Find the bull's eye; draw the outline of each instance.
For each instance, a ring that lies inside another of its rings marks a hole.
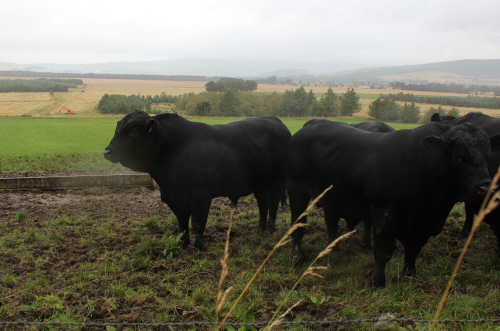
[[[128,134],[128,135],[132,137],[136,137],[138,135],[139,131],[138,129],[133,129],[129,131]]]

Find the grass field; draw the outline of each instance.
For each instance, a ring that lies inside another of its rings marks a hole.
[[[18,172],[79,169],[105,169],[119,166],[106,161],[102,156],[102,152],[109,143],[113,136],[117,121],[123,117],[74,118],[0,118],[0,139],[3,143],[0,147],[0,171]],[[235,118],[191,118],[192,121],[198,121],[213,125],[232,122],[241,119]],[[282,119],[293,134],[300,129],[307,119]],[[397,123],[388,123],[397,129],[416,127],[416,125]],[[358,123],[366,119],[356,118],[339,118],[338,120],[350,123]]]

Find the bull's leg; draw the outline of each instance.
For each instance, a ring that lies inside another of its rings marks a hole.
[[[191,216],[189,212],[185,211],[179,211],[177,212],[173,211],[176,216],[178,223],[178,231],[183,234],[181,239],[183,243],[183,248],[187,248],[190,244],[189,223],[190,216]]]
[[[284,183],[280,182],[275,182],[268,188],[267,193],[267,202],[269,213],[269,217],[267,225],[269,231],[274,232],[276,229],[276,218],[280,202],[284,195],[286,201],[285,188]]]
[[[325,205],[323,207],[325,218],[325,223],[327,228],[329,243],[333,242],[338,236],[338,225],[340,218],[340,216],[331,208]]]
[[[269,206],[268,205],[267,193],[266,190],[262,190],[254,193],[255,197],[256,198],[259,211],[259,222],[258,231],[261,232],[265,231],[266,229],[268,213]]]
[[[201,251],[205,250],[204,243],[204,239],[203,235],[207,221],[209,211],[211,204],[211,199],[207,198],[202,198],[198,199],[193,199],[193,211],[191,223],[195,239],[194,242],[194,247]]]
[[[367,219],[363,221],[363,228],[362,243],[362,247],[371,247],[371,237],[372,223],[371,219]]]
[[[306,187],[299,184],[290,183],[287,188],[289,199],[291,215],[291,225],[295,223],[302,213],[307,209],[310,199],[310,197],[307,191]],[[305,228],[301,227],[292,232],[292,265],[300,265],[303,261],[303,257],[301,253],[301,242],[304,235],[304,229]],[[298,222],[303,223],[307,223],[307,217],[303,216]]]
[[[467,236],[468,236],[472,228],[475,214],[475,204],[469,201],[466,201],[465,204],[466,219],[463,226],[461,233],[462,235]]]
[[[373,207],[372,205],[371,211],[373,222],[374,250],[375,266],[371,278],[371,285],[375,288],[380,288],[385,286],[386,279],[385,278],[385,267],[392,257],[395,248],[396,240],[396,236],[394,226],[391,221],[390,209],[385,207]]]
[[[371,279],[371,283],[374,288],[380,288],[385,287],[385,269],[386,265],[392,257],[394,251],[396,238],[393,236],[386,236],[374,234],[374,249],[375,267],[372,274]],[[374,232],[375,233],[379,230],[375,228]]]
[[[416,273],[416,265],[415,267],[416,260],[421,251],[421,250],[428,240],[428,237],[427,240],[418,241],[416,240],[411,240],[410,242],[404,243],[405,259],[404,263],[403,272],[406,276],[414,276]]]
[[[499,257],[500,255],[500,219],[493,219],[489,224],[492,230],[493,231],[497,241],[497,248],[496,252]]]

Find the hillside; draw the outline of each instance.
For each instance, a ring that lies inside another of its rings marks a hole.
[[[450,82],[470,84],[472,83],[481,84],[500,84],[500,59],[492,60],[463,60],[425,64],[377,68],[370,68],[338,73],[336,79],[357,80],[381,80],[385,81],[404,80],[426,80],[434,82]]]
[[[209,59],[174,59],[170,60],[141,62],[119,62],[92,64],[17,64],[0,62],[0,72],[9,70],[38,72],[88,74],[121,74],[144,75],[167,75],[213,77],[240,77],[248,79],[268,78],[270,76],[276,76],[280,79],[292,79],[309,81],[313,83],[320,82],[388,82],[392,81],[421,82],[430,82],[495,85],[500,83],[500,59],[484,60],[463,60],[413,65],[381,67],[371,67],[362,64],[344,63],[334,61],[320,62],[262,60],[231,60]]]

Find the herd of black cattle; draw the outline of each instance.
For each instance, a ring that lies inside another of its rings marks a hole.
[[[304,212],[310,201],[332,186],[318,204],[323,208],[329,240],[336,239],[339,218],[345,219],[349,228],[354,228],[359,222],[364,221],[363,243],[370,245],[372,226],[375,267],[371,277],[372,287],[385,286],[385,266],[392,257],[397,239],[403,244],[405,256],[404,270],[407,275],[415,275],[415,260],[430,237],[440,233],[451,209],[456,202],[466,201],[466,220],[464,231],[470,230],[473,218],[500,164],[500,120],[480,113],[472,113],[459,118],[433,116],[432,122],[410,130],[395,130],[383,123],[374,122],[351,126],[345,123],[314,119],[307,122],[293,137],[285,125],[276,117],[251,118],[223,125],[210,125],[189,121],[175,114],[163,114],[152,117],[141,111],[135,111],[118,122],[114,136],[104,153],[105,158],[137,171],[147,172],[159,185],[162,199],[176,216],[184,245],[190,244],[189,225],[190,217],[195,247],[202,250],[204,246],[203,234],[212,199],[223,196],[236,203],[239,198],[254,193],[259,209],[259,227],[261,231],[274,229],[279,202],[286,192],[289,198],[292,224]],[[293,255],[296,262],[302,259],[300,247],[304,229],[299,227],[292,235]],[[500,240],[500,211],[496,211],[485,219]]]

